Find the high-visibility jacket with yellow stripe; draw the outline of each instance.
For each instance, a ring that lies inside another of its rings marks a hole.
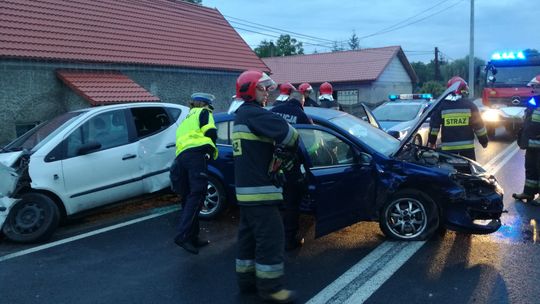
[[[540,108],[536,107],[537,108],[527,108],[525,112],[523,131],[521,132],[521,136],[520,141],[525,144],[524,146],[528,149],[540,149]],[[535,99],[540,101],[540,96]]]
[[[474,137],[476,136],[481,144],[484,145],[488,142],[487,132],[478,109],[469,99],[462,98],[458,100],[446,100],[440,105],[439,109],[433,112],[430,119],[430,132],[428,137],[428,141],[431,145],[436,143],[439,132],[441,132],[441,149],[444,151],[454,151],[474,149]]]
[[[298,132],[281,117],[264,109],[254,102],[245,102],[236,112],[232,136],[232,140],[235,174],[235,185],[237,204],[246,206],[279,204],[283,199],[282,189],[273,185],[268,173],[275,146],[279,144],[291,147],[297,146]]]
[[[205,108],[192,108],[187,116],[176,130],[176,156],[185,151],[190,149],[199,148],[207,146],[212,153],[213,159],[217,159],[218,151],[214,143],[211,138],[204,135],[209,129],[216,129],[213,117],[210,109],[203,107]],[[203,111],[208,111],[208,123],[200,127],[200,116]]]

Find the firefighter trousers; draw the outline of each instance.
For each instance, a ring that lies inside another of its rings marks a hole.
[[[198,214],[202,207],[206,194],[208,182],[207,170],[207,166],[204,152],[198,151],[185,151],[178,156],[175,160],[177,166],[174,174],[177,174],[176,179],[178,186],[178,193],[181,197],[182,210],[180,219],[178,224],[176,240],[183,242],[188,241],[195,241],[198,237],[200,231]]]
[[[535,194],[540,193],[540,149],[526,149],[525,156],[525,179],[526,177],[523,194],[525,194],[534,196]]]
[[[239,288],[243,290],[249,289],[256,286],[259,293],[272,293],[282,289],[284,282],[284,233],[282,220],[278,206],[274,205],[259,205],[257,206],[240,206],[240,220],[238,234],[238,252],[236,262],[236,271]]]

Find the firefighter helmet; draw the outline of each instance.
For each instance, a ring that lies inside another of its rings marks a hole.
[[[296,88],[290,83],[282,83],[279,87],[280,91],[280,95],[278,96],[276,100],[279,101],[284,101],[288,100],[292,92],[296,91]]]
[[[306,92],[310,93],[313,90],[310,84],[308,83],[303,83],[299,86],[299,90],[301,94],[304,94]]]
[[[319,88],[319,92],[320,96],[319,95],[319,100],[328,100],[332,101],[334,100],[332,95],[333,93],[333,89],[331,84],[327,82],[323,82]]]
[[[464,95],[468,94],[469,88],[467,82],[462,78],[458,76],[454,76],[449,80],[447,84],[447,88],[448,88],[453,85],[453,84],[458,82],[459,84],[458,88],[453,93],[457,95]]]
[[[256,87],[262,90],[269,91],[274,90],[276,86],[275,83],[268,75],[260,71],[250,70],[242,73],[238,78],[236,82],[236,96],[239,97],[245,101],[255,101],[256,97]]]

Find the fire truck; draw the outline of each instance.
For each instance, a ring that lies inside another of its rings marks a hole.
[[[482,113],[482,116],[488,132],[488,136],[493,137],[497,128],[503,125],[510,134],[516,135],[523,123],[523,115],[528,101],[533,94],[531,88],[527,87],[527,83],[535,76],[540,74],[540,56],[529,56],[521,51],[516,52],[502,52],[493,54],[485,69],[485,87],[482,93],[482,102],[485,107]]]

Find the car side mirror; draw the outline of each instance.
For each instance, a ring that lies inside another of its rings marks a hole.
[[[388,133],[388,134],[397,139],[399,139],[400,135],[399,131],[391,130],[386,132]]]
[[[96,141],[92,141],[85,144],[78,148],[77,155],[85,155],[100,149],[102,147],[101,143],[100,143]]]
[[[356,151],[356,157],[358,164],[360,164],[362,166],[367,166],[371,165],[373,158],[370,154],[363,152]]]

